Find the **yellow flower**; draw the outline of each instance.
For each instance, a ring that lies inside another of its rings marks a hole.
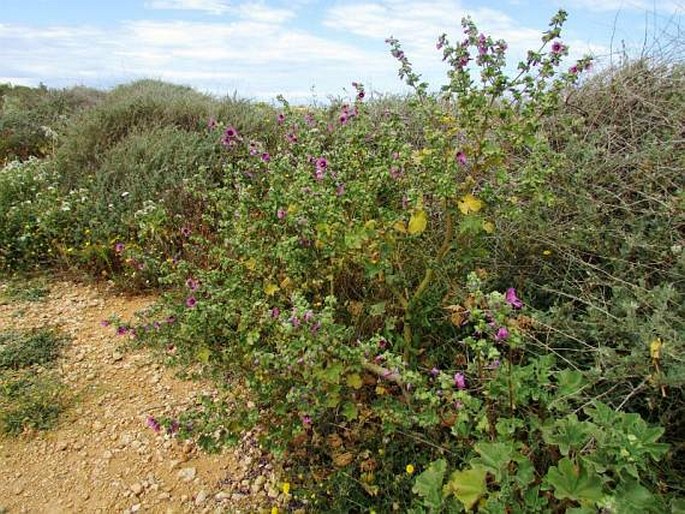
[[[547,249],[542,252],[544,254],[542,255],[548,256],[552,254],[552,251],[548,249]]]
[[[271,510],[271,514],[278,514],[279,510],[277,506],[273,506]]]
[[[411,475],[414,473],[415,469],[413,465],[412,464],[408,464],[406,467],[406,470],[407,474]]]
[[[282,490],[285,495],[288,495],[290,491],[290,484],[289,482],[285,482],[282,486]]]

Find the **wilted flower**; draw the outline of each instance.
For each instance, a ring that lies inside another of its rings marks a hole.
[[[302,423],[305,428],[310,428],[312,424],[312,418],[308,415],[304,415],[302,418]]]
[[[196,280],[192,278],[188,278],[185,283],[188,288],[192,291],[194,291],[198,288],[199,284],[200,283]]]
[[[341,196],[345,194],[345,184],[339,184],[336,189],[336,194],[337,196]]]
[[[192,295],[188,297],[185,302],[186,307],[190,308],[194,308],[196,306],[197,302],[196,298]]]
[[[279,113],[277,116],[277,122],[279,125],[284,123],[285,119],[285,115],[283,113]]]
[[[114,247],[115,252],[118,254],[122,253],[123,252],[125,247],[123,243],[119,242],[117,242]]]
[[[465,377],[463,373],[459,372],[454,375],[454,383],[457,388],[457,389],[462,390],[466,388]]]
[[[277,211],[277,218],[282,220],[283,219],[286,217],[287,213],[286,209],[280,208]]]
[[[263,161],[268,163],[271,159],[271,157],[269,153],[267,152],[263,152],[261,156],[262,161]]]
[[[298,328],[299,327],[301,323],[300,319],[296,316],[292,316],[289,321],[294,328]]]
[[[438,368],[434,367],[430,370],[430,375],[434,378],[438,376],[440,372],[440,371]]]
[[[127,335],[125,334],[129,333],[129,328],[123,325],[118,327],[116,333],[120,336]]]
[[[218,125],[217,120],[213,117],[208,118],[207,127],[210,130],[214,130],[217,126]]]
[[[111,324],[110,323],[108,320],[103,320],[100,322],[100,326],[103,327],[107,327]]]
[[[317,321],[311,326],[310,331],[315,334],[316,333],[319,331],[322,325],[320,321]]]
[[[275,307],[271,309],[270,314],[271,312],[271,317],[274,318],[274,319],[279,317],[280,315],[280,309],[277,307]]]
[[[187,238],[188,237],[191,235],[191,231],[189,227],[185,226],[181,228],[181,234],[185,237]]]
[[[314,317],[314,314],[312,310],[308,310],[304,313],[303,318],[303,319],[306,323],[307,322],[311,321]]]
[[[296,133],[290,132],[286,134],[286,138],[289,143],[296,143],[298,140]]]
[[[168,316],[165,321],[167,324],[171,324],[175,323],[176,319],[176,317],[174,316]]]
[[[515,288],[508,288],[505,294],[505,301],[509,304],[515,309],[519,309],[523,307],[523,302],[517,297]]]

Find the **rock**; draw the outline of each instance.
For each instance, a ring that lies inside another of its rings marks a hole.
[[[226,500],[231,499],[231,495],[227,492],[221,491],[215,495],[215,499],[217,502],[221,502]]]
[[[202,490],[196,495],[195,502],[195,506],[200,506],[204,504],[207,499],[207,495],[206,491]]]
[[[260,488],[264,485],[266,481],[266,477],[262,475],[261,475],[257,477],[254,482],[254,485]]]
[[[157,497],[159,500],[164,501],[169,499],[170,498],[170,494],[166,492],[161,492]]]
[[[112,452],[108,450],[105,450],[102,455],[102,457],[104,460],[108,460],[112,458],[113,456]]]
[[[142,484],[138,483],[133,483],[135,484],[131,485],[130,489],[133,494],[137,496],[141,494],[143,492],[144,488]]]
[[[57,451],[64,451],[67,449],[68,445],[69,444],[65,441],[59,441],[58,443],[57,441],[56,447]]]
[[[20,485],[18,486],[17,486],[13,489],[13,493],[16,495],[20,495],[22,494],[24,490],[22,486]]]
[[[135,513],[140,511],[141,507],[141,504],[139,503],[132,506],[131,505],[130,511],[131,513]]]
[[[189,468],[184,468],[180,470],[177,474],[178,478],[182,480],[184,482],[189,482],[193,480],[195,478],[196,474],[196,468],[191,467]]]
[[[278,498],[279,494],[280,494],[278,490],[274,488],[269,488],[269,490],[267,492],[268,497],[272,499],[274,499]]]
[[[112,354],[112,361],[115,362],[121,361],[123,359],[123,355],[122,353],[118,351],[114,351]]]

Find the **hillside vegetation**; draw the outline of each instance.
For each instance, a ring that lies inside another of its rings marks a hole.
[[[234,98],[216,99],[185,87],[143,80],[102,93],[81,89],[63,91],[2,87],[3,168],[0,172],[0,266],[6,273],[61,268],[116,281],[122,288],[162,290],[164,298],[140,325],[117,327],[136,341],[165,349],[175,363],[214,377],[218,384],[246,386],[251,399],[236,411],[217,403],[189,413],[181,435],[195,437],[206,449],[217,449],[257,422],[267,429],[262,443],[284,459],[290,508],[324,512],[682,512],[685,508],[685,338],[685,68],[682,61],[643,57],[605,70],[590,71],[590,59],[568,64],[561,32],[565,14],[560,12],[513,77],[506,72],[506,43],[481,34],[471,20],[463,20],[465,42],[437,41],[449,73],[439,94],[422,82],[396,39],[388,41],[403,78],[415,91],[406,97],[373,97],[358,83],[354,100],[317,107],[274,106]]]

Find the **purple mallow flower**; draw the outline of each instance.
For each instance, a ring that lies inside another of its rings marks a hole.
[[[565,47],[562,42],[558,41],[554,41],[551,48],[554,54],[558,54],[564,51]]]
[[[456,160],[460,165],[465,166],[467,163],[467,159],[465,153],[462,151],[458,151],[455,156]]]
[[[278,318],[280,315],[280,309],[277,307],[275,307],[271,309],[270,313],[272,318]]]
[[[517,296],[515,288],[508,288],[505,294],[505,301],[509,304],[515,309],[519,309],[523,307],[523,303]]]
[[[312,420],[311,416],[307,415],[303,415],[305,416],[302,416],[302,423],[305,428],[310,428],[312,424]]]
[[[185,283],[188,288],[192,291],[196,291],[199,286],[199,282],[196,280],[192,278],[188,278]]]
[[[285,209],[281,208],[280,207],[277,211],[277,218],[281,220],[285,218],[287,214],[287,212]]]
[[[466,388],[465,377],[463,373],[459,372],[454,375],[454,383],[457,388],[457,389],[462,390]]]
[[[261,156],[262,161],[266,163],[270,162],[271,158],[270,154],[267,152],[263,152]]]
[[[185,226],[181,228],[181,234],[185,237],[187,238],[188,237],[191,235],[191,231],[189,227]]]
[[[215,129],[218,125],[217,120],[213,117],[208,118],[207,127],[210,131]]]
[[[117,254],[121,254],[124,250],[125,247],[123,243],[119,242],[117,242],[114,247],[114,249]]]
[[[152,416],[148,415],[146,422],[146,425],[150,428],[154,430],[155,432],[159,433],[161,429],[161,426],[157,420]]]
[[[497,329],[497,330],[494,337],[496,342],[497,341],[503,341],[507,339],[508,339],[509,335],[508,329],[505,327],[501,327]]]
[[[190,296],[186,299],[185,304],[187,308],[193,308],[196,306],[197,302],[196,298],[194,296]]]
[[[279,113],[277,116],[277,122],[279,125],[283,124],[285,120],[285,116],[283,113]]]

